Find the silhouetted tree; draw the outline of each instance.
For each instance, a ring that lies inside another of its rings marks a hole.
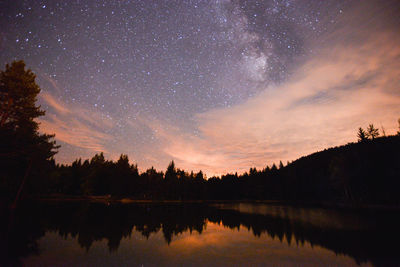
[[[284,166],[281,160],[279,164],[279,169],[282,169]]]
[[[397,135],[400,135],[400,117],[398,120],[398,126],[399,130],[397,131]]]
[[[174,161],[172,160],[168,166],[165,174],[165,180],[168,181],[175,181],[177,178],[177,172],[176,170]]]
[[[111,195],[127,195],[134,192],[132,191],[137,187],[138,179],[138,174],[133,177],[132,173],[131,165],[129,164],[129,160],[127,155],[121,154],[119,159],[115,164],[111,182]],[[133,164],[132,168],[137,168]]]
[[[164,178],[165,184],[165,196],[168,198],[172,199],[177,197],[178,189],[178,183],[177,170],[176,170],[174,161],[172,160],[168,166],[165,175],[165,180]]]
[[[1,71],[0,78],[0,126],[16,130],[18,129],[28,131],[37,130],[38,124],[32,119],[34,119],[45,114],[45,112],[36,105],[37,96],[40,92],[40,88],[35,82],[35,76],[31,70],[25,70],[25,63],[22,61],[15,61],[10,65],[6,64],[6,71]]]
[[[373,140],[377,137],[379,136],[379,130],[375,128],[373,124],[370,124],[368,128],[367,129],[367,133],[368,137],[369,137]]]
[[[360,127],[358,130],[357,136],[358,138],[358,142],[362,142],[368,139],[367,137],[367,133]]]
[[[7,195],[14,195],[17,191],[18,186],[21,190],[25,182],[29,176],[34,176],[36,180],[28,182],[29,187],[35,186],[37,190],[45,190],[48,182],[43,179],[47,176],[46,171],[55,162],[51,160],[58,147],[52,139],[55,135],[40,134],[38,131],[38,124],[35,119],[46,114],[36,103],[40,89],[35,80],[35,76],[30,69],[26,70],[24,61],[15,61],[10,65],[6,64],[6,69],[0,73],[0,137],[1,141],[0,148],[0,190]],[[18,194],[22,191],[18,189]]]
[[[384,126],[383,128],[383,124],[382,126],[381,124],[382,136],[386,137],[386,132]]]
[[[195,177],[196,181],[201,182],[203,182],[204,179],[203,172],[200,170],[196,175]]]
[[[274,172],[276,172],[278,169],[276,165],[275,164],[274,162],[271,168],[271,171]]]
[[[97,154],[90,160],[89,171],[87,175],[84,179],[85,180],[82,186],[82,190],[85,194],[90,195],[104,195],[110,193],[110,185],[109,181],[112,176],[112,171],[110,171],[112,162],[106,161],[103,153],[102,152],[99,154]]]
[[[163,172],[157,172],[157,171],[154,167],[150,167],[152,168],[146,170],[146,172],[141,174],[141,176],[144,182],[143,190],[144,194],[143,196],[146,200],[146,198],[153,199],[157,199],[161,198],[162,194],[163,184],[163,176],[164,178]]]

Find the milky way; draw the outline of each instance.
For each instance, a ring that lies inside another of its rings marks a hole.
[[[60,162],[69,162],[78,157],[88,157],[102,150],[110,158],[116,158],[119,153],[125,153],[142,168],[153,166],[164,168],[171,159],[175,159],[187,168],[202,168],[209,172],[234,171],[234,166],[214,166],[202,161],[207,153],[212,158],[223,154],[228,157],[230,152],[224,147],[218,147],[198,122],[211,111],[230,110],[253,100],[272,88],[277,88],[296,77],[296,71],[313,57],[318,49],[328,44],[331,31],[339,29],[344,17],[358,8],[356,3],[347,1],[171,1],[21,1],[0,1],[1,49],[0,61],[3,66],[15,59],[22,59],[38,75],[38,82],[42,89],[40,101],[47,114],[42,120],[42,130],[55,134],[62,147],[57,157]],[[399,6],[388,2],[379,6],[376,2],[371,2],[367,9],[374,9],[379,14],[394,7],[397,12]],[[183,149],[170,146],[171,136],[185,140],[187,149],[180,154],[170,149]],[[272,157],[263,159],[261,154],[254,160],[245,161],[239,168],[271,163]],[[208,143],[200,148],[191,144]],[[240,154],[242,158],[252,156]],[[283,154],[281,158],[290,159]]]

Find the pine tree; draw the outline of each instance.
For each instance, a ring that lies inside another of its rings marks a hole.
[[[373,124],[372,125],[371,123],[367,129],[367,136],[371,138],[373,140],[377,137],[379,136],[379,130],[375,128]]]
[[[367,140],[368,139],[367,137],[367,133],[360,127],[358,131],[358,135],[357,133],[358,138],[358,142],[362,142]]]
[[[58,147],[53,140],[54,135],[41,134],[38,132],[39,124],[34,120],[46,113],[36,103],[40,89],[35,80],[36,77],[31,70],[25,70],[25,63],[22,61],[15,61],[10,65],[6,64],[6,70],[0,72],[0,180],[0,191],[5,191],[10,195],[14,194],[20,183],[24,183],[26,179],[31,173],[35,173],[39,177],[38,171],[45,169],[46,166],[55,154]]]
[[[177,198],[178,190],[177,185],[178,187],[178,182],[177,169],[175,168],[175,164],[173,160],[172,160],[168,166],[165,175],[164,183],[164,187],[165,197],[166,197],[170,199],[175,199]]]
[[[6,71],[1,71],[0,82],[0,126],[8,128],[30,131],[38,129],[38,123],[33,120],[34,119],[45,114],[45,112],[35,105],[40,90],[39,86],[35,83],[35,75],[29,70],[25,70],[25,63],[22,61],[15,61],[10,65],[6,64]]]
[[[279,169],[282,169],[284,166],[281,160],[279,164]]]
[[[177,170],[176,170],[174,161],[172,160],[168,166],[165,175],[165,180],[168,182],[175,182],[177,179]]]

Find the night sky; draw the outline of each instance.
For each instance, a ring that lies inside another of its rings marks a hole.
[[[30,1],[0,1],[0,57],[1,69],[14,60],[22,59],[37,76],[37,81],[42,89],[38,100],[47,114],[40,119],[42,132],[55,133],[61,147],[56,157],[57,162],[68,163],[79,157],[88,158],[103,150],[107,159],[116,159],[123,152],[143,170],[152,166],[163,170],[173,158],[178,167],[188,170],[203,170],[208,176],[229,172],[243,172],[254,166],[258,168],[289,160],[332,146],[355,142],[357,129],[372,123],[388,134],[395,134],[400,116],[400,1],[233,1],[225,0],[203,1]]]

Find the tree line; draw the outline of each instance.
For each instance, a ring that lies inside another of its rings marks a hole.
[[[130,164],[127,155],[121,155],[117,161],[106,160],[102,152],[85,161],[78,159],[70,165],[56,164],[54,158],[58,148],[54,140],[54,135],[40,134],[35,119],[45,113],[35,103],[40,90],[35,81],[35,75],[29,70],[25,70],[24,61],[17,61],[5,66],[6,70],[0,73],[0,123],[0,197],[7,200],[18,199],[21,194],[38,195],[58,194],[84,196],[108,195],[119,198],[128,197],[136,199],[165,200],[223,200],[262,199],[292,201],[321,201],[376,204],[399,204],[400,198],[398,194],[400,171],[400,135],[379,137],[379,131],[371,123],[366,131],[359,127],[358,134],[359,142],[324,150],[299,159],[284,166],[282,162],[277,166],[274,164],[261,169],[252,168],[243,174],[232,173],[206,179],[202,172],[188,172],[176,167],[172,160],[165,172],[152,168],[140,173],[136,164]]]
[[[137,165],[130,164],[127,156],[122,154],[117,161],[106,161],[102,153],[95,155],[91,160],[76,160],[70,165],[56,165],[50,175],[52,184],[47,184],[49,193],[56,192],[61,194],[76,195],[108,195],[119,198],[128,197],[135,199],[167,200],[275,200],[297,202],[324,202],[396,205],[400,204],[400,199],[398,195],[400,171],[399,162],[400,136],[388,136],[375,139],[374,141],[354,143],[321,151],[299,159],[284,166],[281,161],[278,167],[274,164],[261,169],[252,168],[243,174],[226,174],[219,177],[214,176],[206,179],[201,171],[195,173],[176,168],[174,161],[170,163],[165,172],[150,168],[140,174]]]

